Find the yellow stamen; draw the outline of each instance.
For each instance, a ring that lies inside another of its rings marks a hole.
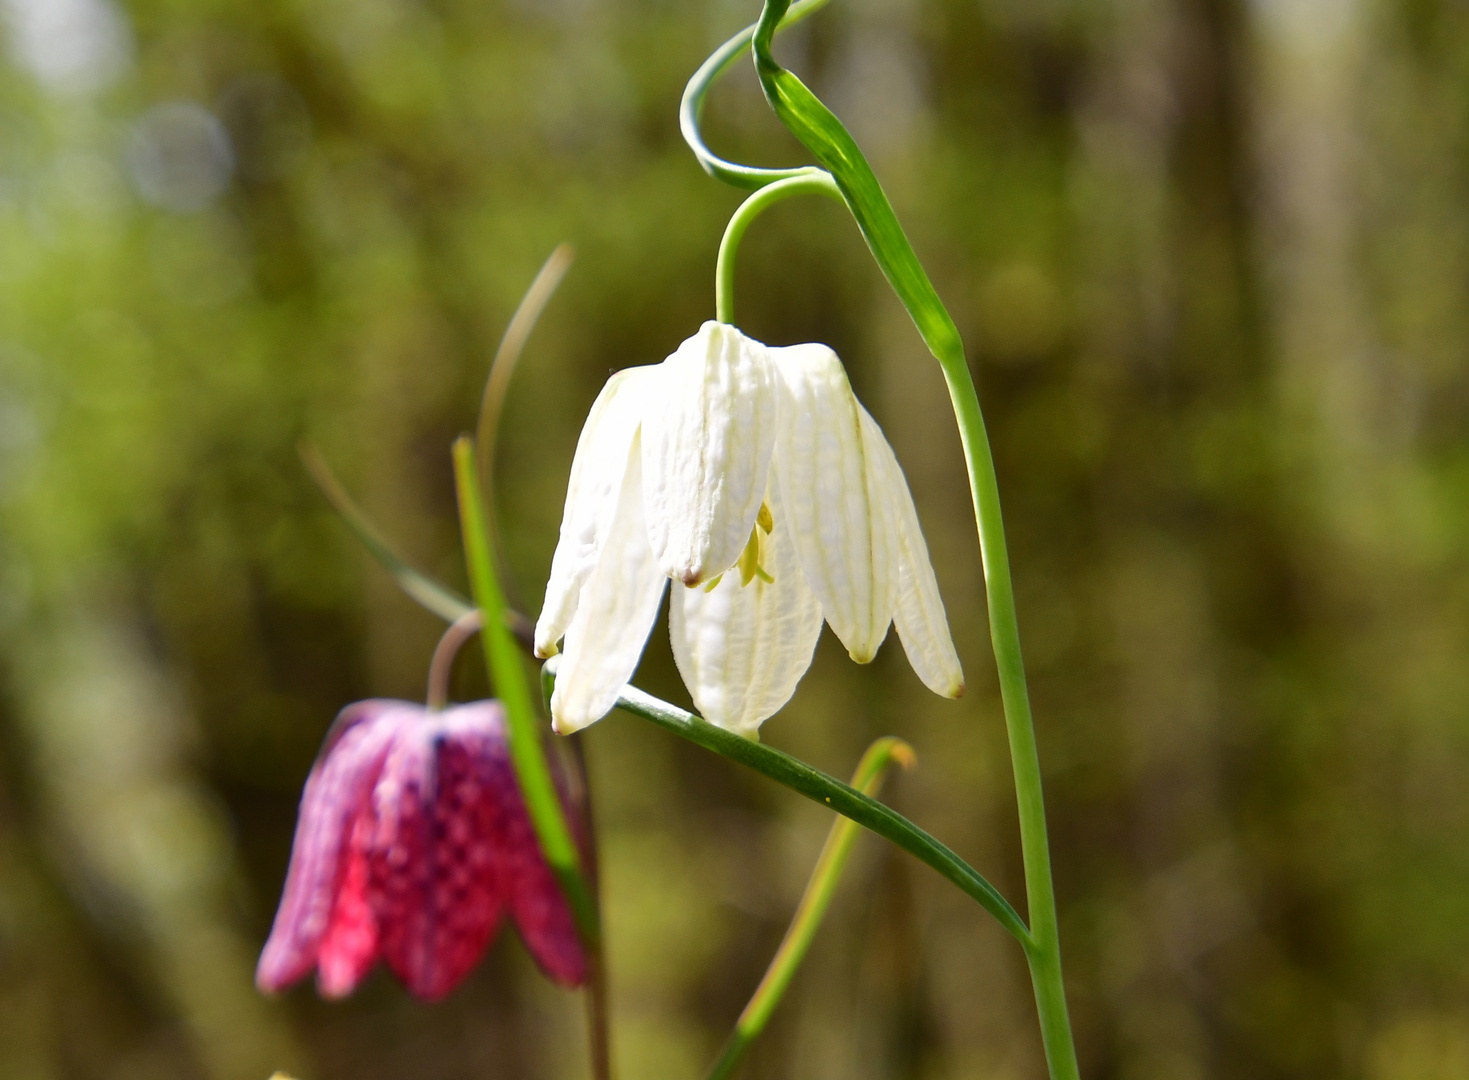
[[[757,518],[756,524],[752,527],[751,535],[736,565],[740,573],[742,587],[746,586],[757,577],[767,584],[774,584],[774,579],[765,569],[767,536],[772,532],[774,523],[772,515],[767,504],[762,502]]]

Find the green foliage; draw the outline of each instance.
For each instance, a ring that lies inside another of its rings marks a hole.
[[[345,1004],[255,998],[249,972],[278,894],[300,782],[337,707],[373,694],[418,698],[438,628],[367,561],[300,466],[295,444],[308,436],[411,564],[464,591],[448,445],[473,423],[487,363],[516,302],[553,246],[570,239],[579,257],[525,352],[501,425],[497,519],[521,593],[535,601],[548,566],[576,431],[609,369],[659,360],[711,313],[715,247],[739,195],[709,181],[679,138],[675,104],[693,66],[758,13],[755,5],[547,0],[303,0],[293,3],[135,1],[112,80],[83,89],[39,78],[7,20],[0,76],[0,663],[0,1076],[330,1077],[583,1076],[577,1003],[537,986],[510,942],[454,1000],[418,1010],[382,978]],[[1462,282],[1469,279],[1465,12],[1432,0],[1359,6],[841,0],[779,39],[775,51],[846,122],[871,161],[968,348],[995,446],[1048,796],[1063,942],[1085,1077],[1460,1077],[1469,1022],[1469,786],[1469,381]],[[971,684],[960,704],[928,700],[890,646],[859,672],[830,643],[765,741],[842,776],[877,735],[902,735],[925,765],[891,788],[896,807],[1018,897],[1014,808],[964,474],[941,377],[839,208],[805,199],[766,214],[741,249],[740,325],[761,341],[828,341],[888,434],[912,483]],[[606,855],[602,875],[622,1075],[683,1080],[706,1068],[787,924],[830,815],[638,722],[613,717],[587,737]],[[1038,1076],[1030,987],[1010,940],[925,868],[862,841],[810,956],[749,1062],[758,1077]],[[143,198],[129,147],[148,109],[177,100],[200,105],[223,123],[235,161],[224,186],[198,209],[171,210]],[[743,63],[708,97],[705,134],[734,160],[802,163]],[[681,700],[657,630],[639,681]],[[477,664],[462,664],[455,695],[481,693]]]

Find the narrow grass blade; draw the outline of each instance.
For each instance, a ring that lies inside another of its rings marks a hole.
[[[478,471],[482,488],[491,553],[496,558],[499,577],[510,608],[524,607],[513,577],[504,561],[504,546],[500,539],[496,509],[495,484],[496,441],[504,404],[510,381],[530,334],[574,259],[574,250],[568,242],[556,247],[544,263],[521,300],[504,333],[490,366],[478,416],[475,437]]]
[[[762,980],[738,1020],[720,1057],[708,1074],[708,1080],[727,1080],[741,1060],[748,1047],[761,1033],[806,954],[834,894],[854,844],[860,826],[849,818],[839,816],[834,822],[791,923]],[[895,761],[907,769],[916,761],[911,746],[899,739],[887,736],[874,742],[864,754],[852,778],[851,787],[872,798],[878,794],[888,765]]]
[[[505,605],[490,552],[484,512],[476,472],[472,439],[465,435],[454,443],[455,473],[466,559],[473,589],[485,629],[481,635],[490,675],[508,716],[510,753],[526,806],[543,853],[562,886],[585,941],[592,945],[601,939],[598,915],[580,868],[580,857],[545,758],[537,720],[538,715],[525,670],[522,652],[504,622]]]
[[[469,600],[414,568],[403,560],[356,504],[332,472],[315,446],[303,440],[297,448],[307,471],[361,544],[389,574],[404,592],[426,609],[452,624],[475,609]]]

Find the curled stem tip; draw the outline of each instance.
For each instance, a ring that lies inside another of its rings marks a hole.
[[[810,167],[764,168],[742,165],[721,158],[708,148],[700,129],[701,115],[705,98],[714,81],[740,59],[750,47],[757,24],[752,24],[728,40],[699,67],[686,86],[680,105],[680,131],[699,163],[711,176],[735,187],[750,189],[806,172]],[[785,11],[779,29],[788,28],[824,7],[830,0],[800,0]]]

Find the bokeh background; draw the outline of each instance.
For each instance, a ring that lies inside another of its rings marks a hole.
[[[757,9],[739,0],[2,0],[0,84],[0,1075],[12,1080],[262,1080],[276,1067],[310,1080],[584,1077],[580,1000],[543,983],[510,933],[463,989],[439,1007],[417,1005],[381,973],[347,1003],[321,1003],[309,986],[267,1001],[250,982],[282,882],[300,785],[336,709],[371,694],[419,698],[438,627],[364,557],[305,475],[295,446],[310,438],[388,535],[421,567],[462,587],[447,447],[473,420],[489,357],[520,294],[556,243],[572,241],[579,257],[532,339],[510,393],[496,472],[509,561],[532,612],[549,565],[570,458],[583,414],[610,370],[660,359],[712,313],[714,249],[737,194],[702,175],[678,137],[675,110],[685,78]],[[1070,995],[1087,1078],[1466,1078],[1469,1068],[1469,7],[1451,0],[842,0],[785,38],[778,52],[845,118],[867,151],[965,336],[996,446],[1047,783]],[[748,238],[738,280],[741,325],[772,344],[824,340],[838,349],[909,473],[970,681],[959,704],[928,696],[893,643],[860,670],[831,641],[766,740],[844,776],[878,734],[911,739],[920,767],[889,784],[890,797],[1022,902],[1014,804],[963,467],[939,372],[837,207],[786,203]],[[816,806],[632,718],[614,714],[586,736],[600,818],[620,1075],[645,1080],[701,1076],[776,944],[830,821]],[[1044,1075],[1021,954],[979,910],[924,867],[867,836],[809,960],[747,1068],[749,1077],[1021,1079]],[[801,162],[743,65],[710,98],[709,140],[742,161]],[[648,689],[685,701],[660,628],[639,674]],[[483,674],[466,659],[456,692],[483,693]]]

